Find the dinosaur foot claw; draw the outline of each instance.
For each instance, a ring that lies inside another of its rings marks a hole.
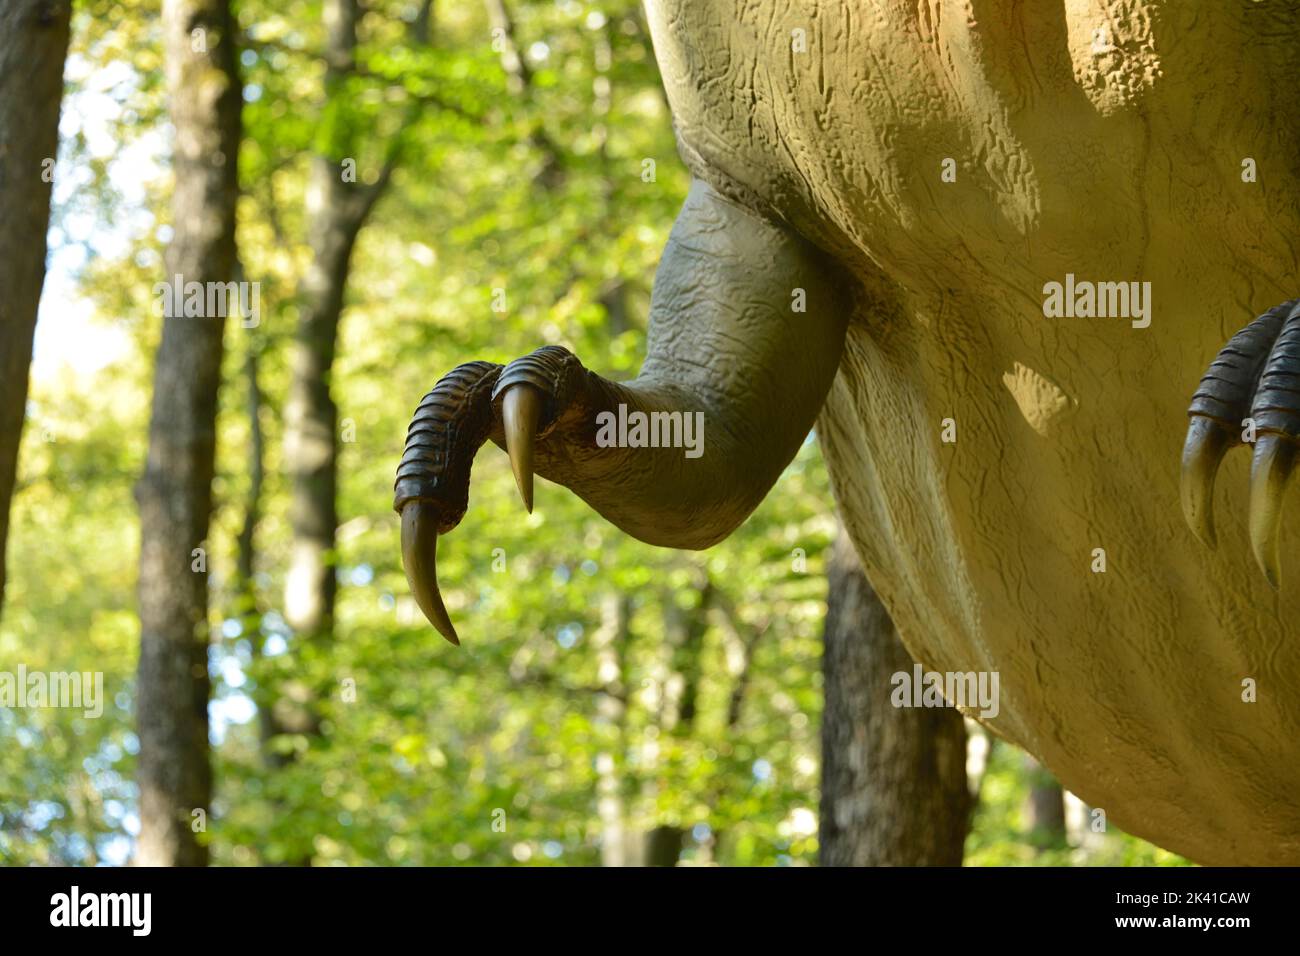
[[[1182,454],[1181,499],[1185,520],[1199,539],[1209,547],[1216,545],[1212,505],[1215,478],[1225,454],[1236,445],[1254,443],[1249,502],[1249,536],[1256,561],[1272,587],[1280,587],[1278,540],[1285,491],[1294,470],[1300,436],[1300,300],[1291,300],[1261,315],[1234,336],[1214,360],[1201,381],[1189,407],[1190,422]]]

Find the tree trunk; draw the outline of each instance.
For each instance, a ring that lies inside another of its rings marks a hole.
[[[330,377],[349,261],[356,234],[337,212],[339,205],[332,199],[342,186],[339,165],[319,156],[314,161],[309,195],[325,198],[308,210],[313,258],[302,287],[302,310],[291,360],[292,382],[286,407],[285,456],[292,475],[291,520],[293,543],[285,597],[286,619],[297,633],[311,639],[331,634],[336,586],[333,553],[337,523],[336,500],[337,466],[337,409],[331,394]]]
[[[291,359],[292,381],[286,407],[285,455],[292,475],[291,519],[293,543],[285,597],[286,619],[297,632],[311,639],[331,634],[336,585],[333,553],[337,523],[336,502],[337,464],[337,409],[331,394],[330,378],[351,255],[361,224],[353,199],[364,187],[343,181],[343,160],[357,157],[318,155],[313,158],[308,191],[307,226],[313,257],[300,289],[302,310]],[[338,93],[344,78],[355,68],[357,0],[326,0],[323,13],[328,35],[325,86],[327,100]]]
[[[284,455],[291,475],[290,519],[293,542],[285,588],[285,617],[299,641],[324,642],[333,637],[336,590],[337,471],[340,435],[337,407],[331,393],[331,378],[353,248],[365,221],[390,180],[397,157],[396,137],[376,182],[367,185],[359,181],[355,143],[329,143],[313,158],[307,194],[307,231],[312,252],[311,262],[299,288],[301,314],[291,355],[291,382],[285,409]],[[356,69],[358,0],[325,0],[322,13],[327,33],[325,85],[325,106],[347,94],[343,84]],[[294,680],[273,688],[271,710],[262,714],[264,744],[279,734],[318,735],[320,722],[316,704],[320,690]],[[293,755],[266,751],[270,766],[282,766],[293,760]],[[310,848],[290,855],[293,863],[310,864]],[[345,159],[355,164],[345,179]]]
[[[15,484],[18,453],[25,413],[34,330],[45,272],[46,241],[65,61],[69,40],[70,0],[9,0],[0,7],[0,222],[6,225],[0,232],[0,605],[2,609],[6,574],[5,555],[10,504]]]
[[[249,486],[245,501],[244,520],[237,537],[237,551],[235,592],[237,596],[237,608],[243,636],[248,639],[255,650],[261,649],[261,612],[255,580],[256,554],[256,532],[261,514],[261,497],[264,480],[264,437],[261,425],[261,415],[263,400],[259,379],[259,348],[257,342],[249,342],[244,369],[248,397],[249,441],[248,464]]]
[[[602,599],[601,624],[592,637],[592,647],[603,692],[597,700],[594,726],[599,730],[598,737],[607,745],[596,757],[597,783],[596,787],[597,811],[601,826],[601,858],[603,867],[619,867],[628,865],[630,860],[623,778],[625,763],[627,706],[627,688],[625,682],[625,656],[629,633],[631,602],[626,596],[610,592]]]
[[[754,626],[747,626],[743,621],[733,600],[724,587],[718,584],[712,584],[709,596],[714,619],[724,631],[739,654],[739,668],[734,677],[728,700],[726,723],[726,737],[733,737],[740,726],[752,675],[754,657],[758,644],[771,627],[770,616]],[[710,843],[709,854],[713,860],[722,860],[728,841],[728,833],[715,825]],[[707,807],[716,807],[729,782],[720,775],[714,774],[714,781],[705,800]]]
[[[965,771],[966,737],[963,716],[953,708],[894,708],[890,702],[892,674],[911,671],[914,666],[881,602],[865,578],[847,535],[841,531],[833,547],[828,568],[829,588],[823,659],[824,693],[820,858],[822,865],[960,865],[968,826],[970,798]]]
[[[300,290],[302,310],[291,359],[292,379],[286,408],[285,454],[292,476],[290,516],[294,540],[285,593],[286,619],[296,632],[313,640],[331,636],[336,590],[334,551],[337,520],[336,499],[339,431],[337,408],[331,394],[330,382],[350,263],[356,239],[371,210],[389,182],[397,152],[393,149],[377,181],[368,185],[344,178],[344,160],[357,160],[346,147],[331,143],[341,155],[319,154],[313,158],[307,213],[312,260]],[[343,95],[342,83],[356,68],[358,0],[325,0],[324,19],[328,33],[325,90],[327,100]]]
[[[137,491],[141,516],[140,582],[141,651],[137,682],[139,741],[138,775],[141,825],[135,862],[144,865],[206,865],[208,849],[196,836],[198,818],[205,822],[211,791],[207,711],[209,691],[206,560],[215,449],[215,423],[225,320],[216,316],[185,318],[183,314],[165,318],[157,357],[146,469]],[[173,238],[166,253],[167,277],[180,275],[184,283],[232,282],[236,277],[235,210],[238,192],[237,159],[241,130],[241,91],[237,70],[235,25],[226,0],[165,0],[163,10],[167,81],[174,141]]]
[[[682,608],[671,591],[661,594],[664,616],[665,639],[670,649],[670,658],[661,696],[661,704],[656,723],[660,734],[688,738],[694,734],[702,666],[701,659],[713,589],[707,570],[697,566],[694,577],[696,597],[690,609]],[[676,867],[685,844],[686,829],[666,823],[658,823],[644,834],[642,854],[643,865],[653,867]],[[651,796],[657,788],[658,784],[652,773],[646,789]]]
[[[1023,764],[1028,786],[1028,791],[1024,811],[1029,843],[1038,849],[1061,848],[1067,845],[1064,791],[1051,773],[1030,755],[1024,754]]]
[[[685,844],[686,831],[679,827],[667,825],[657,825],[645,835],[644,865],[648,867],[676,867]]]
[[[516,35],[513,17],[504,0],[485,0],[485,7],[493,30],[494,48],[499,50],[501,65],[506,74],[508,91],[521,99],[525,107],[533,105],[533,76],[523,56]],[[533,178],[544,190],[556,190],[564,180],[564,159],[557,145],[547,134],[541,120],[533,121],[528,141],[543,154],[543,163]]]

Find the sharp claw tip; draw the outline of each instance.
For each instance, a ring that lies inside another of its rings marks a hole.
[[[412,501],[402,508],[402,558],[409,585],[417,604],[426,618],[444,638],[458,647],[460,642],[439,591],[436,570],[436,555],[438,516],[436,505],[423,501]]]
[[[459,646],[460,642],[454,627],[438,592],[435,587],[432,594],[427,591],[420,591],[416,593],[418,603],[427,620],[449,643]]]
[[[532,385],[520,384],[508,388],[502,400],[502,414],[506,446],[516,483],[527,512],[531,514],[533,510],[534,470],[534,440],[544,401],[542,394]]]
[[[1272,590],[1280,591],[1280,567],[1276,553],[1269,554],[1261,550],[1257,545],[1255,551],[1256,563]]]
[[[1199,505],[1189,501],[1184,493],[1183,510],[1183,516],[1186,525],[1198,542],[1212,551],[1216,549],[1217,543],[1217,534],[1211,516],[1202,512]]]
[[[1194,416],[1188,429],[1183,452],[1180,486],[1181,503],[1185,521],[1198,540],[1210,550],[1214,550],[1217,540],[1213,517],[1213,498],[1215,479],[1221,462],[1229,446],[1229,440],[1225,432],[1208,419]]]
[[[517,470],[515,474],[517,487],[523,502],[528,513],[531,514],[533,510],[533,490],[531,481],[523,478]]]
[[[1251,469],[1249,512],[1249,529],[1252,547],[1258,564],[1274,591],[1280,591],[1280,564],[1278,544],[1284,497],[1297,462],[1296,448],[1290,440],[1272,435],[1264,435],[1257,442]]]
[[[417,600],[426,617],[436,630],[451,644],[460,646],[460,641],[455,629],[442,603],[440,595],[436,595],[436,601],[427,601],[428,595],[420,594]],[[431,606],[425,606],[426,601]]]

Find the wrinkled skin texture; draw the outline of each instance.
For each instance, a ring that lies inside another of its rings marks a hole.
[[[764,347],[773,333],[751,324],[745,335],[710,339],[707,365],[738,363],[803,403],[822,389],[816,423],[844,523],[907,648],[928,670],[1000,672],[1000,713],[986,724],[1035,755],[1070,789],[1126,830],[1203,863],[1300,864],[1300,569],[1285,560],[1297,518],[1283,517],[1280,589],[1275,592],[1255,564],[1247,534],[1249,454],[1229,453],[1217,480],[1217,550],[1199,544],[1180,512],[1179,464],[1189,400],[1208,364],[1236,330],[1296,293],[1299,17],[1293,3],[1168,4],[1127,0],[808,3],[648,0],[647,13],[685,159],[695,176],[701,209],[747,209],[734,229],[779,229],[821,251],[820,265],[766,271],[765,297],[821,276],[833,291],[811,299],[804,321],[812,343],[794,355]],[[1119,318],[1044,318],[1043,284],[1070,274],[1091,281],[1150,281],[1153,306],[1148,329]],[[661,264],[655,287],[688,285],[720,311],[747,295],[744,275],[696,261],[689,279]],[[744,515],[771,482],[738,468],[714,473],[714,498],[739,502],[724,524]],[[660,509],[666,527],[678,513],[661,503],[632,517],[601,511],[634,535]],[[773,434],[799,432],[802,413],[776,409]],[[755,409],[723,398],[719,413],[747,422]],[[817,344],[828,329],[843,335],[842,354]],[[695,324],[696,301],[671,320],[678,329]],[[620,508],[638,510],[636,483],[624,487]],[[1256,161],[1259,182],[1242,182],[1243,158]],[[954,419],[957,442],[941,442],[942,421]],[[1245,678],[1257,683],[1258,702],[1242,702]],[[956,182],[939,177],[947,157],[956,160]],[[793,30],[805,30],[806,53],[792,51]],[[669,537],[656,543],[690,547],[707,543]],[[1094,573],[1097,548],[1105,549],[1105,573]],[[826,392],[824,365],[839,363]],[[762,456],[744,444],[728,453]]]
[[[681,139],[699,174],[757,198],[852,270],[871,298],[852,318],[842,366],[817,425],[846,525],[910,652],[929,669],[1000,671],[1003,707],[992,728],[1037,755],[1067,786],[1129,831],[1206,863],[1300,863],[1300,643],[1300,563],[1286,568],[1276,595],[1255,566],[1245,537],[1247,458],[1229,455],[1219,479],[1217,550],[1200,547],[1181,520],[1177,468],[1189,397],[1210,358],[1249,319],[1296,293],[1297,19],[1289,4],[975,3],[806,4],[649,3],[650,20]],[[1041,287],[1073,271],[1080,279],[1152,281],[1152,326],[1137,330],[1121,319],[1044,319]],[[794,28],[807,28],[808,54],[789,52]],[[958,442],[940,443],[939,422],[956,419]],[[942,158],[957,159],[957,182],[939,181]],[[1256,160],[1260,182],[1241,182],[1242,158]],[[1241,680],[1256,679],[1258,703],[1241,702]],[[1091,550],[1106,549],[1107,572],[1091,573]],[[1093,53],[1101,27],[1113,52]]]

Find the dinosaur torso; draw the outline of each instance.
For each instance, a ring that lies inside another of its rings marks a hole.
[[[861,285],[839,374],[817,425],[841,511],[865,565],[915,659],[933,671],[998,671],[1002,698],[992,728],[1039,756],[1068,787],[1125,829],[1203,862],[1300,863],[1300,555],[1293,553],[1300,503],[1284,524],[1282,590],[1273,592],[1253,562],[1245,531],[1248,456],[1229,456],[1218,481],[1219,548],[1204,549],[1182,523],[1177,475],[1188,402],[1203,370],[1229,336],[1261,311],[1296,295],[1300,210],[1296,11],[1283,4],[1205,4],[945,2],[750,4],[650,1],[649,16],[684,155],[695,173],[745,205],[788,224],[836,258]],[[1045,285],[1122,282],[1133,296],[1120,316],[1045,314]],[[1244,680],[1253,681],[1258,700],[1243,702]]]

